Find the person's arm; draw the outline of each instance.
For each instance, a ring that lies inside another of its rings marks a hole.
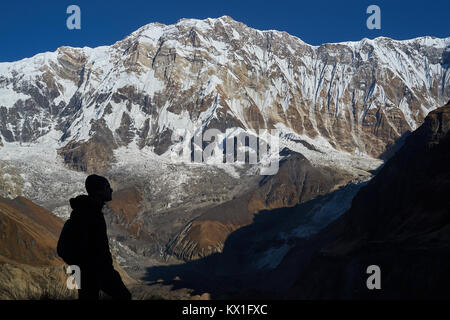
[[[96,244],[97,246],[97,253],[96,262],[100,289],[109,295],[114,299],[121,299],[128,300],[132,298],[130,293],[124,284],[119,273],[114,269],[112,257],[110,250],[106,227],[106,223],[104,221],[99,221]]]
[[[104,219],[99,219],[96,223],[95,230],[96,228],[95,235],[95,239],[96,255],[95,257],[96,261],[96,265],[99,270],[113,269],[113,262],[112,257],[109,246],[109,242],[107,234],[106,224]]]

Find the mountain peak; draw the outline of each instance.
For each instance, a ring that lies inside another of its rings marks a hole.
[[[226,15],[222,15],[222,16],[214,18],[209,17],[204,19],[192,18],[182,18],[177,21],[177,24],[182,23],[190,22],[193,23],[214,23],[218,21],[221,21],[231,23],[239,23],[230,16]]]

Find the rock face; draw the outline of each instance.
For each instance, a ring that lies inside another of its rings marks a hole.
[[[273,176],[266,176],[259,182],[259,187],[253,194],[248,204],[248,208],[251,213],[257,213],[263,210],[268,210],[286,207],[292,207],[313,199],[318,196],[332,191],[341,184],[346,184],[351,178],[350,174],[338,170],[325,167],[315,167],[301,154],[288,151],[290,155],[285,159],[280,162],[280,168],[277,174]]]
[[[350,210],[332,225],[320,232],[314,239],[299,245],[287,255],[274,274],[274,281],[285,281],[292,283],[287,278],[292,277],[296,280],[288,291],[288,297],[310,298],[450,298],[450,293],[448,289],[450,261],[449,251],[450,213],[449,209],[450,172],[448,164],[450,160],[450,103],[429,113],[423,125],[407,138],[405,144],[386,164],[375,178],[366,186],[361,189],[354,199]],[[381,290],[368,290],[366,286],[366,268],[370,265],[378,265],[381,270]],[[300,263],[306,260],[310,263]]]
[[[60,146],[59,153],[71,168],[89,172],[102,170],[114,159],[112,149],[135,142],[139,147],[150,146],[159,155],[170,149],[172,132],[179,127],[204,127],[221,129],[235,127],[250,129],[275,128],[316,139],[323,138],[334,148],[352,153],[363,153],[377,157],[406,132],[416,129],[430,110],[450,99],[448,48],[449,40],[426,37],[403,41],[384,38],[312,46],[284,32],[255,30],[226,16],[215,19],[181,19],[175,26],[152,23],[141,28],[113,45],[94,48],[59,47],[56,52],[44,53],[17,62],[0,64],[0,142],[32,142],[50,132],[58,132]]]
[[[89,141],[75,141],[73,140],[69,142],[63,147],[57,150],[58,155],[62,157],[69,168],[74,170],[83,171],[89,174],[94,173],[103,174],[108,169],[110,164],[113,160],[113,149],[117,146],[114,142],[113,138],[108,129],[104,128],[94,134],[94,135]]]
[[[168,246],[167,253],[175,256],[186,261],[198,259],[222,251],[228,236],[234,231],[252,223],[255,215],[264,210],[269,210],[286,207],[293,207],[301,203],[306,202],[331,191],[341,184],[347,183],[350,179],[350,174],[322,167],[313,167],[305,157],[298,153],[285,151],[286,158],[281,161],[278,173],[273,176],[265,176],[254,189],[236,199],[231,200],[209,209],[203,214],[189,222],[185,227]]]

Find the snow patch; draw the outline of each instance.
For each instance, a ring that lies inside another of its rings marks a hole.
[[[0,106],[3,106],[7,108],[10,108],[14,106],[14,104],[20,100],[24,101],[32,97],[29,96],[15,91],[11,88],[6,87],[4,88],[0,88]]]

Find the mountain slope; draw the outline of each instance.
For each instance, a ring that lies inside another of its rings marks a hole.
[[[277,174],[272,176],[266,176],[259,181],[258,185],[241,196],[209,209],[188,223],[168,245],[166,252],[184,260],[192,260],[207,256],[217,252],[222,252],[223,247],[231,233],[236,230],[252,223],[258,213],[264,210],[271,210],[279,208],[289,208],[308,201],[334,190],[343,184],[347,184],[351,179],[351,175],[346,172],[342,172],[324,167],[313,167],[305,157],[295,152],[284,151],[285,158],[280,163],[280,168]]]
[[[331,226],[325,229],[312,240],[299,245],[288,254],[273,276],[272,281],[278,282],[283,279],[290,283],[296,279],[289,289],[288,297],[308,298],[450,298],[448,287],[450,280],[448,272],[450,265],[449,249],[450,213],[449,209],[450,172],[448,164],[450,160],[450,103],[430,113],[422,126],[407,138],[404,146],[389,160],[376,177],[355,196],[350,210]],[[370,291],[366,287],[366,267],[373,264],[378,265],[381,269],[382,289]],[[299,261],[310,260],[309,264],[299,264]],[[291,281],[281,275],[289,274]],[[314,253],[308,254],[312,246]]]
[[[448,271],[450,266],[449,209],[450,171],[448,165],[450,158],[450,103],[430,113],[425,120],[424,124],[407,138],[404,145],[369,182],[358,185],[348,185],[336,191],[294,207],[263,211],[256,215],[252,223],[231,233],[227,239],[222,252],[180,265],[147,268],[147,280],[163,279],[177,288],[193,288],[199,292],[210,292],[212,299],[228,298],[352,299],[448,299],[450,278]],[[365,271],[369,265],[378,265],[381,270],[381,290],[368,290],[365,283],[369,276]],[[182,280],[177,282],[172,280],[176,276]]]
[[[57,256],[56,246],[64,221],[42,207],[23,197],[19,196],[13,199],[0,198],[0,299],[76,299],[76,291],[71,291],[66,288],[66,264]],[[137,282],[128,276],[114,260],[115,269],[119,271],[125,283],[132,286]]]
[[[22,197],[18,197],[13,200],[2,198],[0,200],[0,224],[2,240],[0,250],[0,259],[7,262],[27,264],[35,266],[54,265],[63,263],[56,254],[56,245],[63,222],[62,220],[41,207],[36,205],[27,199]]]
[[[65,286],[66,276],[64,263],[58,256],[56,252],[56,244],[63,224],[62,220],[43,208],[23,197],[17,197],[13,199],[0,198],[0,299],[75,299],[75,292],[68,290]]]

